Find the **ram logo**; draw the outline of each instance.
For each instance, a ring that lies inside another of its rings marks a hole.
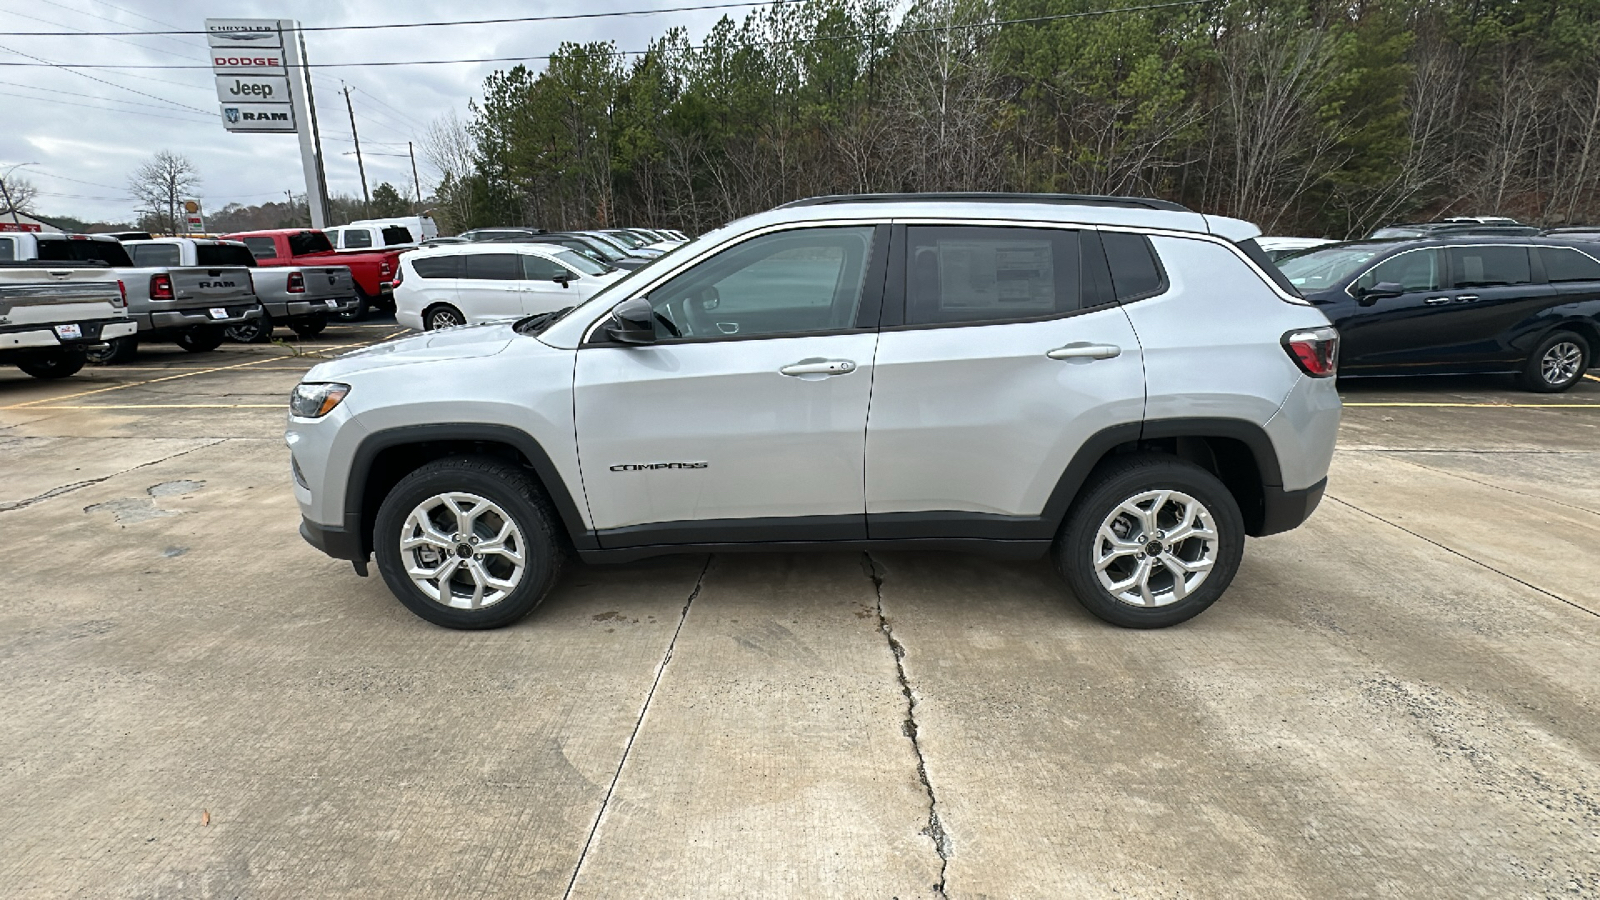
[[[639,464],[621,464],[610,466],[610,471],[617,472],[646,471],[668,469],[705,469],[709,466],[708,462],[674,462]]]
[[[240,111],[234,107],[225,107],[224,112],[225,118],[230,124],[237,123],[240,119]]]
[[[201,281],[198,285],[201,289],[224,288],[232,288],[236,287],[236,282],[232,281]]]

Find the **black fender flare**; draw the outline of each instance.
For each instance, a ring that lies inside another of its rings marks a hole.
[[[354,453],[344,494],[343,517],[345,531],[360,536],[362,555],[371,550],[371,536],[364,515],[366,489],[373,464],[382,452],[400,446],[441,442],[471,442],[500,444],[514,448],[527,460],[556,508],[575,548],[581,550],[598,549],[598,543],[586,525],[570,490],[547,453],[533,436],[522,430],[511,426],[484,423],[435,423],[421,425],[399,426],[370,433],[361,440]]]

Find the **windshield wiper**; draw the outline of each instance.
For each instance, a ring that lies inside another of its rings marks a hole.
[[[532,315],[523,318],[514,323],[514,330],[520,334],[537,335],[573,310],[576,307],[567,307],[557,311]]]

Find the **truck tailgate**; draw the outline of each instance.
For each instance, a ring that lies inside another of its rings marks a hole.
[[[355,285],[349,269],[344,266],[303,266],[305,292],[304,299],[312,300],[341,299],[355,296]]]
[[[122,295],[116,280],[107,278],[104,269],[90,269],[55,271],[40,269],[0,269],[0,326],[48,325],[58,323],[121,319],[127,317],[122,305]]]
[[[167,307],[189,309],[195,308],[226,307],[254,303],[256,299],[249,269],[242,267],[207,268],[203,267],[169,268],[175,298]]]

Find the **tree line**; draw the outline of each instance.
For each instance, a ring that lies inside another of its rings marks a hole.
[[[802,0],[763,7],[738,20],[724,17],[698,45],[680,28],[653,39],[643,54],[625,55],[612,43],[562,44],[541,73],[519,66],[486,78],[482,101],[433,125],[423,145],[442,178],[433,199],[446,227],[516,224],[561,228],[646,224],[700,231],[795,198],[828,193],[987,190],[1151,195],[1254,221],[1267,232],[1354,237],[1392,221],[1455,214],[1501,214],[1546,224],[1600,221],[1600,0],[1348,0],[1344,3],[1198,0],[922,0],[895,20],[887,0]]]

